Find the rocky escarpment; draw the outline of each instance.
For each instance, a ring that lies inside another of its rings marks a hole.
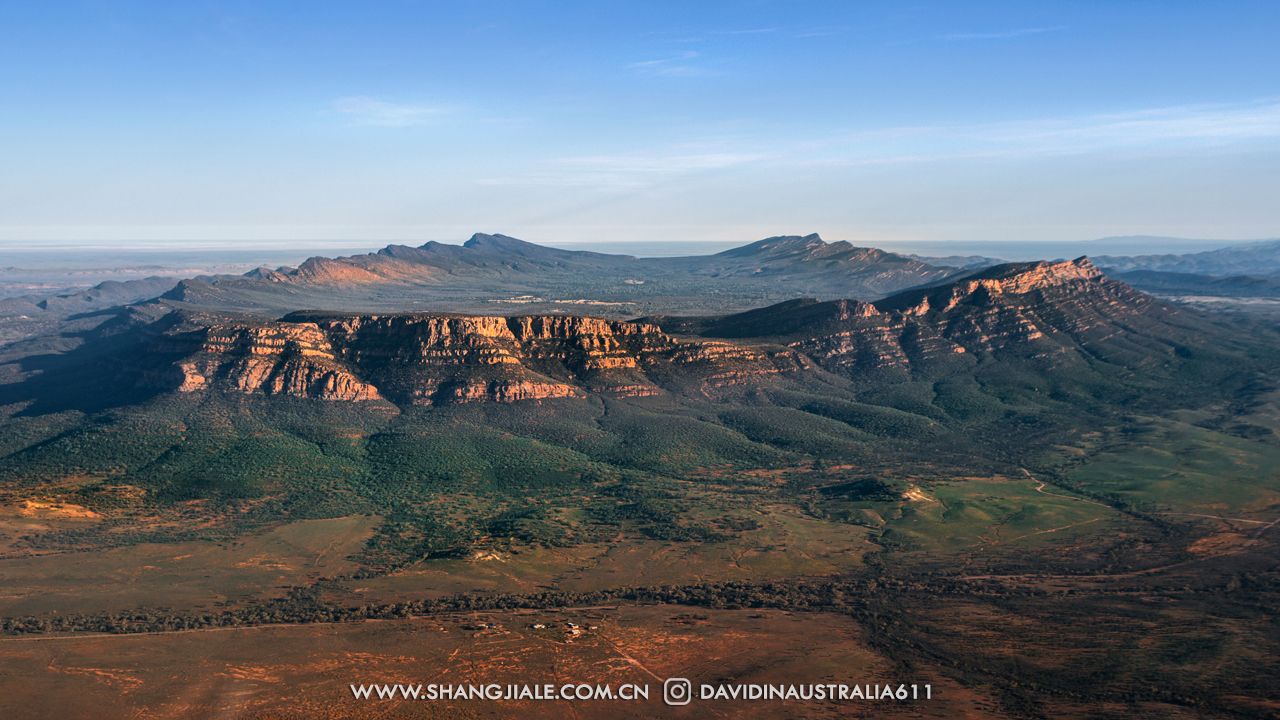
[[[774,356],[716,341],[677,342],[652,325],[573,316],[500,317],[427,314],[375,315],[296,313],[280,321],[250,320],[240,317],[221,320],[215,315],[194,316],[154,342],[154,351],[183,356],[174,365],[180,373],[175,389],[186,392],[210,390],[344,400],[386,399],[401,404],[434,405],[467,402],[509,402],[602,394],[622,397],[659,396],[677,368],[682,387],[691,382],[719,388],[748,377],[781,372]]]
[[[422,404],[484,400],[502,401],[578,396],[586,392],[612,392],[635,396],[661,393],[639,368],[651,355],[673,348],[674,342],[655,327],[587,317],[559,316],[507,317],[446,315],[318,316],[295,314],[285,320],[314,319],[332,340],[340,356],[398,401]]]
[[[1148,329],[1157,336],[1168,332],[1154,327],[1168,322],[1179,312],[1119,282],[1106,278],[1085,257],[1071,262],[1011,264],[993,267],[953,283],[904,292],[878,302],[799,300],[715,320],[656,319],[666,330],[751,341],[775,339],[826,369],[847,376],[882,370],[910,372],[943,368],[958,362],[972,362],[975,356],[1028,357],[1071,354],[1075,357],[1088,354],[1097,343],[1109,343],[1112,351],[1122,343],[1143,343]],[[1166,343],[1159,351],[1171,352]]]
[[[177,389],[186,392],[207,389],[356,401],[380,399],[374,386],[360,380],[338,360],[326,335],[316,325],[308,323],[249,323],[202,326],[196,322],[177,327],[152,345],[153,353],[184,352],[187,356],[173,366],[180,376]]]
[[[164,334],[159,343],[178,343],[178,391],[215,390],[349,400],[387,400],[402,405],[436,405],[467,402],[507,402],[602,395],[627,398],[678,392],[709,397],[759,388],[781,379],[827,371],[854,380],[884,372],[929,373],[985,359],[1048,358],[1054,364],[1133,353],[1151,363],[1173,351],[1163,337],[1179,312],[1102,275],[1084,258],[1073,262],[1000,265],[949,284],[906,292],[879,302],[798,300],[722,318],[660,318],[632,321],[557,315],[510,317],[420,313],[383,315],[302,312],[274,321],[201,315]]]
[[[1123,284],[1106,278],[1085,257],[1072,262],[1023,264],[997,267],[961,281],[938,288],[907,292],[874,304],[879,314],[866,318],[856,332],[794,341],[794,346],[815,356],[826,367],[907,367],[953,362],[963,355],[1004,358],[1057,356],[1060,364],[1089,358],[1102,343],[1108,345],[1107,354],[1115,352],[1118,343],[1144,342],[1144,336],[1169,334],[1165,322],[1178,313]],[[1171,353],[1171,347],[1157,343],[1160,353]]]

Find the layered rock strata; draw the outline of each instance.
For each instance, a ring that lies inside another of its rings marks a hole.
[[[652,325],[570,316],[496,317],[445,315],[338,315],[300,312],[277,322],[216,321],[215,316],[203,315],[166,334],[155,347],[168,343],[170,353],[186,344],[185,356],[175,365],[181,372],[178,391],[211,390],[345,400],[387,399],[399,403],[434,405],[464,402],[507,402],[584,396],[590,393],[627,397],[658,395],[665,392],[645,371],[679,365],[688,373],[701,374],[717,385],[719,371],[732,364],[756,363],[764,357],[748,349],[714,341],[678,343]]]

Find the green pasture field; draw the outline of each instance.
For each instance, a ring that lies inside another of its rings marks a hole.
[[[1091,453],[1085,462],[1064,468],[1064,475],[1083,489],[1102,494],[1113,494],[1154,507],[1161,512],[1201,513],[1255,519],[1274,519],[1274,509],[1280,502],[1280,443],[1236,436],[1171,419],[1154,419],[1132,427],[1123,440]]]
[[[1123,518],[1115,508],[1074,496],[1058,497],[1069,493],[1049,485],[1041,493],[1035,489],[1041,484],[1028,477],[993,477],[931,483],[908,490],[909,497],[894,501],[860,500],[825,500],[820,506],[829,516],[880,529],[871,537],[889,549],[928,554],[969,555],[1010,550],[1035,551],[1112,531]]]
[[[1039,483],[1029,478],[1007,478],[974,479],[931,486],[926,491],[933,501],[912,501],[903,504],[901,517],[889,523],[895,535],[899,532],[930,551],[975,552],[988,548],[1016,546],[1027,549],[1040,547],[1079,535],[1105,531],[1119,515],[1115,509],[1082,500],[1047,495],[1036,490]],[[1048,487],[1047,492],[1063,494],[1059,489]]]

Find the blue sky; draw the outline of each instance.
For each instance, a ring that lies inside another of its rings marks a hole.
[[[1132,234],[1239,239],[1280,237],[1280,3],[1270,2],[583,2],[52,2],[0,4],[0,247],[16,248],[56,242],[209,244],[457,240],[477,231],[504,233],[539,242],[691,240],[751,240],[775,234],[815,232],[869,244],[911,240],[1077,240]]]

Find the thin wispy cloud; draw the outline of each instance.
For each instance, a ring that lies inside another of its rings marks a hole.
[[[479,180],[484,185],[538,187],[570,187],[610,192],[643,191],[670,186],[685,179],[718,173],[787,172],[788,168],[878,166],[958,162],[989,162],[1092,154],[1118,156],[1153,151],[1163,153],[1196,152],[1204,148],[1245,147],[1247,143],[1280,140],[1280,101],[1270,100],[1249,104],[1160,108],[1119,113],[995,123],[922,125],[873,128],[845,134],[776,141],[739,135],[737,139],[676,145],[645,151],[547,159],[528,174]]]
[[[706,69],[698,66],[687,64],[688,61],[698,57],[699,53],[695,51],[687,51],[677,56],[629,63],[625,67],[649,75],[674,76],[685,76],[690,77],[713,74]]]
[[[1205,105],[1183,106],[1072,118],[1003,123],[977,127],[979,134],[992,140],[1066,149],[1099,149],[1118,146],[1136,146],[1173,141],[1193,141],[1219,144],[1269,138],[1280,138],[1280,103],[1271,101],[1244,105]]]
[[[1065,25],[1056,27],[1026,28],[1008,31],[980,33],[974,32],[954,33],[940,36],[943,40],[968,40],[1001,39],[1051,32],[1065,29]]]
[[[479,181],[486,185],[559,186],[588,187],[606,191],[629,190],[665,184],[678,177],[729,169],[760,161],[769,157],[764,153],[700,147],[675,147],[646,152],[594,155],[554,159],[543,171],[517,177],[491,178]]]
[[[802,33],[796,34],[795,37],[799,38],[822,37],[837,35],[847,32],[849,28],[843,27],[836,28],[818,28]]]
[[[728,30],[711,31],[711,34],[720,35],[738,35],[757,34],[777,32],[780,28],[758,28],[756,29]]]
[[[727,152],[695,152],[678,150],[667,152],[587,156],[563,159],[558,162],[567,167],[633,174],[677,174],[687,172],[726,168],[761,159],[765,155],[757,153]]]
[[[628,63],[627,68],[649,68],[683,61],[698,57],[697,51],[688,51],[676,57],[658,59]]]
[[[365,96],[340,98],[332,103],[334,110],[350,117],[359,124],[401,127],[417,125],[442,112],[441,109],[417,105],[398,104],[379,100]]]
[[[700,42],[704,39],[697,35],[691,30],[682,30],[678,31],[648,31],[639,33],[638,37],[651,37],[656,38],[660,42],[677,43]]]
[[[1119,113],[968,125],[938,125],[895,127],[861,131],[841,137],[796,144],[786,155],[805,164],[840,164],[891,163],[1002,157],[1008,158],[1097,153],[1122,153],[1155,150],[1175,152],[1207,147],[1228,147],[1247,143],[1280,139],[1280,102],[1270,100],[1247,104],[1180,106]]]
[[[532,121],[531,117],[518,116],[508,117],[496,117],[483,117],[479,118],[479,122],[487,124],[500,125],[508,125],[512,126],[519,125],[525,125]]]

